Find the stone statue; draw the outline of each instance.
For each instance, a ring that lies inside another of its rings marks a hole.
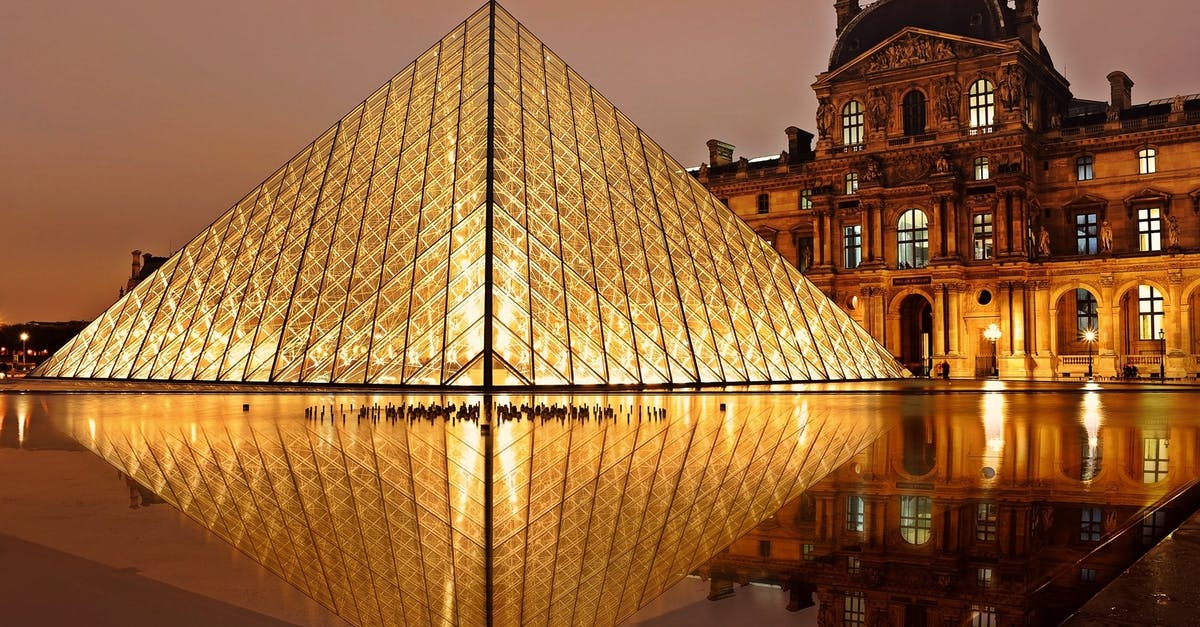
[[[1040,228],[1037,238],[1037,252],[1039,257],[1050,257],[1051,253],[1050,235],[1044,225],[1040,227]]]
[[[834,108],[829,98],[819,98],[819,105],[817,109],[816,118],[818,135],[820,139],[824,139],[828,137],[835,124],[835,113]]]
[[[946,174],[950,173],[951,168],[947,154],[943,152],[936,158],[935,169],[937,174]]]
[[[781,152],[779,158],[779,165],[783,166],[787,166],[789,164],[789,160],[790,156],[786,150]]]
[[[1008,111],[1020,107],[1023,98],[1025,78],[1023,69],[1016,65],[1009,65],[1003,71],[998,88],[998,96],[1001,103]]]
[[[1180,248],[1180,228],[1176,216],[1168,216],[1167,243],[1168,248]]]
[[[813,260],[813,251],[811,247],[808,243],[805,243],[800,252],[800,266],[799,270],[803,273],[806,273],[811,268]]]
[[[882,174],[880,166],[877,160],[873,158],[867,160],[862,178],[862,183],[876,183],[880,182],[882,178]]]
[[[1101,251],[1105,253],[1111,252],[1113,247],[1113,230],[1109,221],[1106,218],[1102,223],[1100,229],[1100,243]]]
[[[946,121],[952,121],[958,119],[959,112],[963,94],[961,86],[953,76],[947,76],[942,82],[940,88],[940,97],[938,105],[942,119]]]
[[[882,89],[876,88],[872,93],[868,107],[868,112],[873,130],[882,131],[886,129],[890,116],[890,100],[886,92]]]

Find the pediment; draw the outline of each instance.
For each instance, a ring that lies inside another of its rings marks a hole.
[[[1109,203],[1108,199],[1098,196],[1090,194],[1084,194],[1065,204],[1063,208],[1070,208],[1091,207],[1100,205],[1105,206]]]
[[[1009,45],[971,38],[951,35],[909,26],[870,49],[839,69],[823,76],[816,85],[826,84],[842,79],[877,74],[883,72],[929,64],[955,59],[961,59],[1008,51]]]

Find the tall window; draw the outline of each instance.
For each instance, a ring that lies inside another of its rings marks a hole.
[[[993,585],[994,579],[994,571],[990,568],[977,568],[977,576],[976,583],[978,587],[985,588],[989,588]]]
[[[860,627],[865,625],[866,609],[866,604],[865,593],[859,592],[850,592],[845,595],[842,621],[843,625]]]
[[[767,540],[760,540],[758,543],[758,554],[760,558],[769,558],[771,555],[771,541]]]
[[[995,109],[993,84],[986,80],[980,79],[971,85],[969,92],[969,126],[976,132],[990,132],[994,121]]]
[[[856,172],[852,172],[845,175],[845,193],[849,195],[857,193],[859,186],[859,176]]]
[[[863,497],[859,496],[848,496],[846,504],[846,530],[853,532],[861,532],[865,531],[864,501]]]
[[[1152,174],[1156,173],[1156,150],[1151,148],[1147,148],[1138,151],[1137,156],[1138,160],[1139,174],[1144,175]]]
[[[1159,208],[1150,208],[1138,209],[1139,252],[1149,252],[1161,250],[1162,236],[1162,227],[1161,212]]]
[[[989,163],[989,158],[981,156],[974,159],[974,180],[979,181],[987,180],[990,178]]]
[[[857,575],[861,574],[861,559],[857,556],[852,555],[847,557],[847,573],[850,575]]]
[[[1094,157],[1086,155],[1077,158],[1076,166],[1077,174],[1077,180],[1082,181],[1089,181],[1094,179]]]
[[[1075,215],[1077,249],[1077,253],[1081,255],[1095,255],[1098,251],[1098,214],[1095,212],[1086,212]]]
[[[993,503],[977,503],[976,522],[976,540],[986,542],[994,542],[997,538],[997,506]]]
[[[766,214],[769,212],[770,202],[769,194],[765,193],[762,193],[757,196],[757,214]]]
[[[972,219],[972,225],[974,248],[974,259],[979,260],[984,260],[991,259],[993,255],[993,214],[989,212],[973,214]]]
[[[902,269],[923,268],[928,264],[929,250],[928,222],[925,213],[918,209],[910,209],[901,215],[898,225],[897,237],[898,247],[898,267]]]
[[[971,627],[997,627],[998,621],[998,613],[995,607],[991,606],[981,606],[973,605],[971,609]]]
[[[900,532],[904,540],[910,544],[919,545],[925,544],[930,540],[932,523],[932,506],[930,497],[912,496],[900,496]]]
[[[1091,507],[1084,507],[1081,511],[1081,517],[1080,540],[1086,542],[1097,542],[1101,539],[1103,528],[1102,517],[1102,513],[1099,508]]]
[[[912,90],[905,94],[902,102],[904,135],[909,136],[924,134],[926,126],[926,99],[925,94],[917,90]]]
[[[1168,451],[1168,438],[1143,438],[1143,483],[1150,484],[1159,482],[1167,477],[1169,456]]]
[[[1138,285],[1139,341],[1157,340],[1159,331],[1163,326],[1163,296],[1156,288],[1146,285]]]
[[[861,264],[862,256],[862,229],[861,225],[844,226],[844,241],[845,269],[855,269]]]
[[[857,101],[851,101],[844,106],[842,110],[842,120],[843,144],[852,147],[859,147],[865,142],[865,118],[864,111],[861,104]]]
[[[813,196],[813,189],[803,189],[800,194],[800,209],[813,209],[813,204],[812,198]]]
[[[1077,330],[1076,337],[1080,339],[1086,331],[1096,331],[1098,328],[1098,304],[1094,295],[1086,289],[1076,289],[1077,323]]]

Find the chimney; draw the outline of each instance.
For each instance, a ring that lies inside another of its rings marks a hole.
[[[709,150],[709,161],[711,167],[715,167],[729,164],[733,162],[733,158],[735,146],[715,139],[711,139],[706,143]]]
[[[1041,28],[1038,20],[1039,8],[1039,0],[1016,0],[1017,28],[1019,38],[1035,53],[1041,53],[1040,34]]]
[[[813,155],[812,144],[813,134],[807,132],[794,126],[790,126],[784,130],[788,138],[788,152],[792,160],[797,162],[811,160]]]
[[[141,257],[142,253],[139,249],[132,251],[132,269],[131,278],[137,278],[142,266],[142,259]]]
[[[1129,109],[1132,104],[1132,88],[1134,84],[1132,80],[1122,71],[1114,71],[1107,76],[1110,86],[1111,91],[1110,110],[1119,112]]]
[[[837,22],[836,35],[840,35],[851,20],[862,11],[859,0],[835,0],[835,9],[837,16]]]

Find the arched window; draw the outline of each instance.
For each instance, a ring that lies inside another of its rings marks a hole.
[[[910,209],[900,216],[897,229],[898,257],[898,267],[902,269],[923,268],[928,264],[929,251],[928,223],[926,214],[918,209]]]
[[[861,105],[858,101],[851,101],[844,106],[842,110],[842,120],[843,144],[850,147],[860,147],[865,141],[865,117],[863,109]]]
[[[926,99],[925,94],[917,90],[912,90],[905,94],[902,101],[904,134],[910,136],[924,134],[926,126]]]
[[[1076,288],[1077,320],[1077,328],[1076,337],[1082,339],[1087,331],[1096,332],[1098,329],[1098,306],[1096,298],[1088,289]]]
[[[982,181],[990,179],[990,163],[988,157],[981,156],[974,159],[974,179],[977,181]]]
[[[900,496],[900,531],[903,539],[909,544],[920,545],[927,543],[931,539],[932,519],[932,505],[930,497],[918,496]]]
[[[1077,181],[1089,181],[1094,179],[1094,157],[1087,155],[1077,157]]]
[[[1156,163],[1156,150],[1152,148],[1146,148],[1138,151],[1137,155],[1138,159],[1139,174],[1144,175],[1152,174],[1156,173],[1157,168]]]
[[[979,132],[991,132],[995,117],[994,91],[992,83],[984,79],[980,79],[971,85],[969,92],[969,127]]]
[[[857,193],[859,186],[859,176],[856,172],[852,172],[845,175],[845,193],[849,195]]]
[[[1163,318],[1164,314],[1162,294],[1155,288],[1148,285],[1138,285],[1139,339],[1145,341],[1159,339],[1159,333],[1163,326]]]

